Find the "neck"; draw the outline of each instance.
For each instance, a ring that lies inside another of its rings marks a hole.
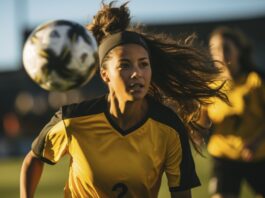
[[[233,76],[233,77],[235,84],[240,84],[238,85],[245,83],[245,82],[247,78],[247,74],[241,73],[243,74],[238,74]]]
[[[134,126],[142,120],[143,120],[146,115],[147,111],[147,103],[146,99],[139,100],[135,101],[128,101],[121,99],[120,99],[114,95],[110,94],[109,94],[108,98],[109,108],[110,115],[113,121],[117,123],[120,128],[125,130],[130,128]]]

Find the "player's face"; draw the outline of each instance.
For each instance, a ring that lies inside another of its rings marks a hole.
[[[103,69],[101,69],[101,73],[103,80],[107,83],[110,90],[110,93],[114,93],[116,97],[120,98],[127,101],[132,101],[136,100],[143,99],[147,93],[150,85],[151,77],[151,68],[150,64],[149,55],[147,51],[142,46],[135,44],[125,44],[112,49],[109,55],[109,58],[106,63],[106,67]]]
[[[225,38],[223,42],[224,48],[224,61],[227,63],[228,67],[229,70],[233,77],[237,76],[240,72],[239,59],[239,51],[236,45],[230,40],[226,39]]]

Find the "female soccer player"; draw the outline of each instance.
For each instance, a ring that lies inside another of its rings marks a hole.
[[[242,181],[246,180],[255,193],[259,194],[265,197],[265,173],[264,169],[265,165],[265,124],[264,120],[265,116],[265,86],[262,77],[262,73],[258,71],[252,59],[252,52],[250,43],[248,39],[243,33],[238,30],[226,27],[220,27],[213,31],[210,38],[211,51],[214,58],[224,62],[225,71],[223,76],[229,79],[228,84],[229,89],[227,94],[232,106],[229,106],[218,100],[213,104],[208,107],[208,114],[215,126],[211,137],[208,144],[208,150],[213,159],[214,163],[213,174],[210,183],[210,190],[213,198],[239,198]]]
[[[108,87],[109,93],[102,97],[81,103],[64,106],[56,113],[52,119],[44,128],[32,144],[32,150],[25,158],[21,172],[21,197],[32,197],[42,173],[43,163],[55,164],[66,154],[70,156],[70,162],[69,177],[65,187],[65,197],[158,197],[162,174],[166,173],[169,187],[172,197],[185,198],[191,197],[191,188],[199,186],[200,182],[197,177],[189,143],[189,138],[199,130],[194,118],[198,116],[199,106],[209,98],[215,96],[225,100],[225,95],[218,89],[213,89],[210,85],[215,79],[219,73],[219,69],[212,63],[210,56],[207,52],[193,46],[193,36],[182,42],[165,35],[149,34],[141,32],[136,29],[129,29],[130,19],[129,11],[125,3],[117,8],[113,3],[104,4],[88,27],[93,33],[99,45],[99,61],[101,77]],[[174,111],[166,106],[177,107]],[[196,145],[197,141],[191,141]]]

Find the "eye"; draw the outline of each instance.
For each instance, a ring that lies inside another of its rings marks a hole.
[[[151,64],[147,61],[142,61],[141,63],[140,61],[140,66],[143,67],[149,67],[150,65]]]
[[[121,62],[120,64],[119,62],[118,68],[125,69],[129,68],[130,66],[131,65],[127,62]]]

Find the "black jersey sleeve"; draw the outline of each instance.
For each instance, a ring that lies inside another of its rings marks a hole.
[[[174,111],[158,102],[151,100],[150,104],[151,110],[151,117],[156,120],[164,124],[165,124],[173,129],[168,142],[165,167],[165,171],[167,175],[170,191],[182,191],[187,190],[200,185],[200,181],[196,173],[195,166],[190,146],[189,138],[188,133],[183,123],[179,117]]]

